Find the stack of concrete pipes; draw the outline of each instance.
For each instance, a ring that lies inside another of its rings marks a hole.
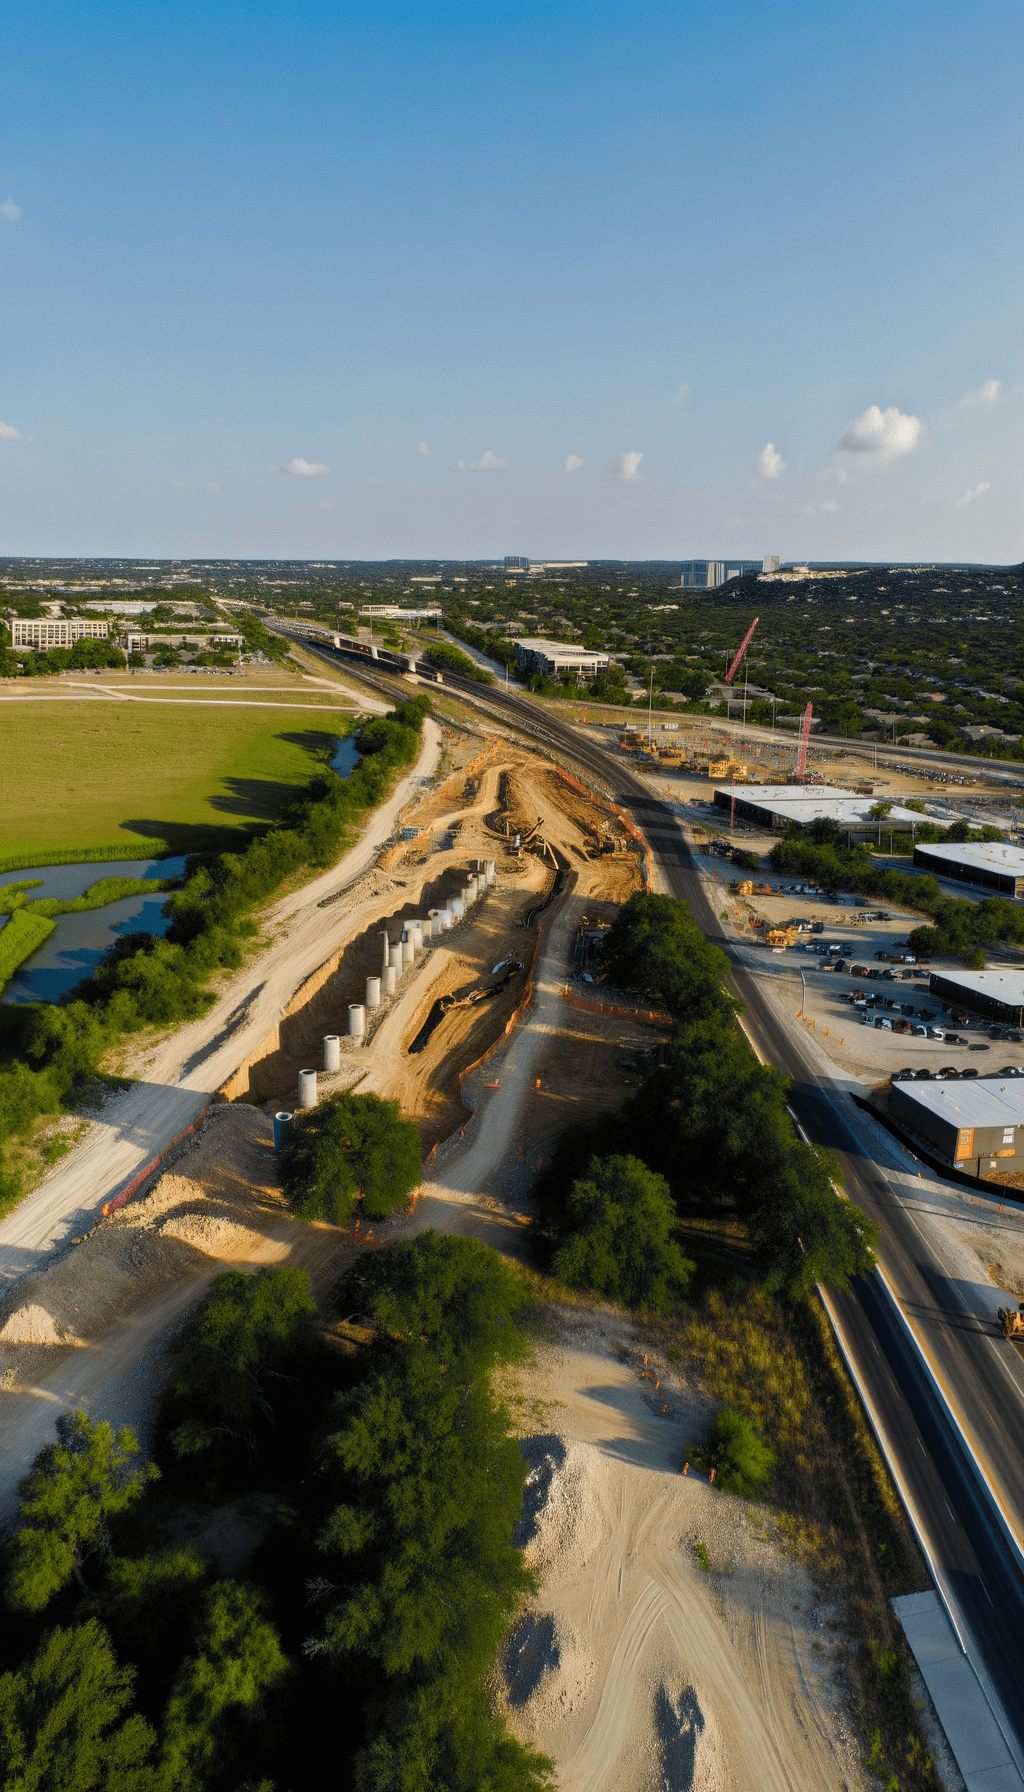
[[[471,905],[495,880],[495,861],[475,861],[480,869],[468,878],[459,895],[451,898],[445,908],[431,910],[425,918],[413,918],[403,923],[403,938],[399,941],[391,942],[386,931],[382,935],[382,966],[380,975],[366,978],[365,1003],[350,1003],[348,1011],[348,1031],[350,1037],[361,1038],[365,1035],[366,1011],[379,1008],[382,998],[395,994],[398,979],[404,970],[415,963],[417,953],[422,952],[426,940],[437,938],[463,916]],[[335,1063],[328,1064],[326,1040],[324,1068],[336,1068]]]

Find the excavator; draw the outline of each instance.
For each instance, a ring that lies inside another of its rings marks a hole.
[[[1009,1339],[1024,1342],[1024,1302],[1021,1302],[1015,1312],[1012,1308],[998,1308],[997,1316],[1004,1335]]]

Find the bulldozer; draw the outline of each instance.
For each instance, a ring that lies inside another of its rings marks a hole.
[[[997,1316],[1003,1333],[1008,1339],[1024,1341],[1024,1302],[1021,1302],[1016,1312],[1009,1308],[998,1308]]]

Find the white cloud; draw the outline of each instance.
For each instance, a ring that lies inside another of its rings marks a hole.
[[[725,527],[729,529],[740,526],[744,526],[744,519],[738,516],[730,516],[725,519]]]
[[[421,440],[416,445],[416,451],[418,455],[424,458],[430,458],[433,452],[425,440]]]
[[[808,505],[805,509],[805,515],[812,516],[821,512],[826,513],[834,513],[838,511],[839,507],[835,501],[830,500],[826,500],[817,505]]]
[[[689,383],[683,382],[676,389],[672,398],[672,403],[677,406],[682,404],[690,394],[691,388]]]
[[[186,489],[186,482],[182,480],[170,480],[169,485],[174,489]]]
[[[0,439],[19,440],[25,440],[24,434],[14,426],[0,421]]]
[[[206,488],[212,493],[217,493],[220,491],[220,487],[218,483],[214,481],[209,481]]]
[[[872,455],[882,463],[887,463],[914,449],[922,433],[923,425],[918,417],[904,414],[895,406],[888,407],[884,412],[874,403],[861,416],[848,423],[838,445],[841,452]]]
[[[979,404],[990,406],[994,404],[1000,396],[1001,382],[997,379],[986,379],[978,390],[966,393],[960,401],[961,407]]]
[[[506,470],[508,464],[507,460],[500,458],[494,454],[493,450],[487,449],[479,462],[470,462],[467,470],[462,462],[459,463],[460,470],[479,471],[489,472]]]
[[[379,477],[367,475],[362,478],[362,483],[379,484]]]
[[[17,221],[22,215],[20,207],[9,196],[4,202],[0,203],[0,216],[12,223]]]
[[[955,501],[956,507],[963,508],[967,506],[990,489],[990,483],[981,481],[975,488],[968,489],[966,493]]]
[[[279,463],[274,470],[279,473],[288,475],[304,477],[316,477],[330,473],[330,468],[322,463],[311,463],[300,457],[296,457],[286,463]]]
[[[639,465],[643,457],[643,452],[627,451],[618,455],[608,467],[608,473],[612,478],[624,481],[635,481],[645,478],[639,471]]]
[[[582,458],[574,454],[569,454],[566,459],[564,469],[564,473],[573,473],[584,465]]]
[[[757,457],[756,466],[758,474],[765,479],[774,480],[780,478],[786,469],[787,464],[783,459],[781,454],[772,442],[768,442]]]

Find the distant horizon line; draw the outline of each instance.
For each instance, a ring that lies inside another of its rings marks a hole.
[[[336,571],[357,567],[421,567],[472,566],[504,573],[504,561],[483,557],[434,556],[375,559],[276,558],[255,556],[205,557],[143,557],[53,554],[0,556],[0,567],[22,567],[54,565],[124,566],[136,572],[157,571],[177,567],[225,568],[235,566],[298,567]],[[797,557],[779,562],[779,571],[806,567],[811,570],[870,570],[874,568],[977,571],[1024,571],[1024,561],[1005,563],[882,558],[869,560],[840,559],[829,561]],[[726,563],[743,560],[746,556],[709,554],[637,559],[598,557],[586,561],[586,568],[677,567],[695,558]],[[566,563],[566,572],[574,569]]]

